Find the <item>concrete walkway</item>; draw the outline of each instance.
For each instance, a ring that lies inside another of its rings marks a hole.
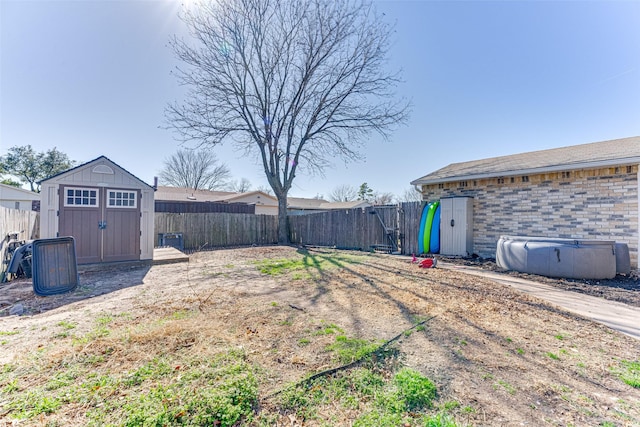
[[[438,267],[462,272],[482,277],[511,286],[521,291],[545,300],[569,311],[603,324],[613,329],[640,340],[640,308],[579,293],[562,290],[546,284],[467,266],[461,266],[439,261]]]

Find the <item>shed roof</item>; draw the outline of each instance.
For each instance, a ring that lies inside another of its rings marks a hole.
[[[451,164],[411,182],[412,185],[431,184],[467,179],[476,179],[515,175],[590,168],[608,166],[640,163],[640,136],[632,137],[544,150],[478,160]]]
[[[100,161],[105,161],[109,163],[119,169],[124,173],[130,176],[144,186],[150,188],[154,188],[131,173],[110,159],[103,155],[92,160],[76,166],[46,178],[40,181],[39,184],[61,177],[65,175],[70,174],[80,169],[88,166],[94,163],[98,163]]]

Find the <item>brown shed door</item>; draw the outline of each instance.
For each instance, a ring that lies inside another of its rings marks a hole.
[[[139,204],[140,192],[136,190],[93,187],[70,186],[61,188],[62,192],[60,200],[59,236],[73,236],[76,241],[76,250],[78,264],[118,261],[140,260],[140,208]]]

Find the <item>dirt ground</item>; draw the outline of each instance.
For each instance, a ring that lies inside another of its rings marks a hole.
[[[138,322],[155,312],[198,310],[207,314],[206,327],[220,345],[243,346],[251,360],[269,373],[271,381],[261,385],[261,395],[266,397],[286,384],[332,366],[322,341],[301,347],[298,343],[310,326],[327,322],[341,326],[349,336],[370,339],[390,339],[420,320],[428,319],[425,330],[404,337],[399,344],[403,363],[424,373],[437,384],[440,402],[458,402],[461,409],[451,411],[461,425],[488,426],[572,426],[640,426],[640,391],[625,384],[614,374],[622,360],[633,361],[640,359],[640,342],[500,284],[451,270],[419,268],[404,257],[369,254],[361,264],[338,264],[335,269],[316,271],[309,267],[312,278],[299,279],[289,274],[270,276],[258,272],[254,260],[306,256],[300,248],[279,246],[220,250],[193,254],[189,263],[82,273],[77,290],[61,296],[39,297],[33,294],[30,281],[17,281],[0,287],[0,328],[6,339],[1,348],[0,363],[9,363],[43,345],[60,321],[77,323],[75,334],[90,330],[96,317],[102,314],[128,313]],[[637,277],[629,277],[612,284],[544,280],[572,291],[584,292],[635,305],[640,301]],[[330,258],[333,251],[326,249],[310,249],[307,256]],[[22,305],[23,316],[8,316],[10,308]],[[477,264],[492,269],[490,261]],[[342,425],[350,425],[348,413]],[[309,419],[304,425],[317,425]]]

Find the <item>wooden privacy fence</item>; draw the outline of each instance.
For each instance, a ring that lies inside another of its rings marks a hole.
[[[371,248],[388,248],[393,251],[398,250],[403,254],[417,254],[418,248],[417,236],[423,203],[411,202],[392,206],[378,206],[361,209],[340,210],[304,215],[288,216],[289,240],[294,244],[329,246],[346,249],[371,250]],[[162,233],[182,233],[185,250],[231,246],[276,244],[277,240],[278,217],[274,215],[263,215],[220,213],[155,213],[155,235]]]
[[[184,250],[194,250],[202,248],[249,245],[264,245],[277,243],[277,216],[269,215],[260,215],[233,213],[155,213],[155,235],[162,233],[182,233]]]
[[[398,236],[397,232],[398,216],[398,211],[396,206],[378,206],[361,209],[356,209],[333,211],[305,215],[289,216],[289,234],[291,243],[327,246],[334,246],[338,248],[368,250],[375,246],[390,246],[393,239],[397,246]]]
[[[18,238],[22,240],[35,239],[39,237],[39,216],[38,212],[7,208],[0,206],[0,239],[3,239],[9,232],[20,232]]]

